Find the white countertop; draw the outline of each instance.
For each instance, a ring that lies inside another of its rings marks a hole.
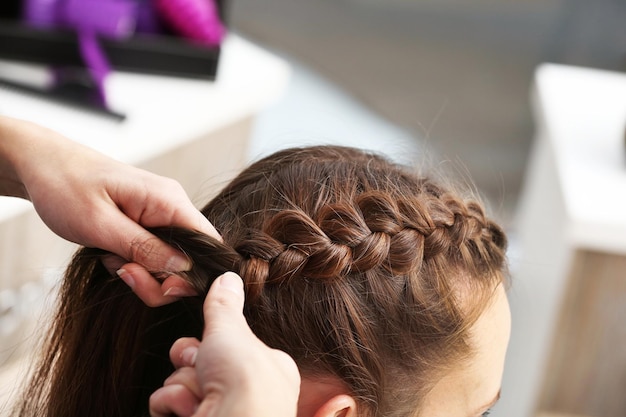
[[[626,127],[626,74],[552,64],[544,64],[538,68],[535,79],[535,98],[538,104],[544,137],[549,141],[554,151],[559,179],[566,209],[569,239],[574,246],[595,250],[626,254],[626,143],[624,138]]]
[[[217,82],[181,78],[114,72],[106,80],[107,98],[112,108],[126,114],[126,120],[118,122],[96,115],[0,88],[0,113],[38,123],[57,131],[72,139],[85,144],[126,163],[136,164],[231,124],[252,116],[278,97],[287,85],[290,72],[288,64],[274,55],[235,35],[229,35],[225,41],[219,63]],[[0,221],[28,208],[30,203],[13,198],[0,197]]]

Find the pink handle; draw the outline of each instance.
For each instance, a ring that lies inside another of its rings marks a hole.
[[[213,0],[155,0],[156,7],[161,17],[177,32],[185,37],[207,45],[219,45],[225,33],[225,29],[220,20],[216,4]]]

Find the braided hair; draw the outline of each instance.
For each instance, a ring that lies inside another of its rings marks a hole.
[[[98,251],[83,248],[70,264],[61,293],[61,302],[42,367],[34,382],[48,382],[45,399],[30,402],[30,408],[45,416],[78,415],[147,415],[147,398],[172,371],[166,354],[174,339],[184,336],[202,336],[202,302],[213,280],[226,271],[235,271],[243,277],[246,293],[245,315],[254,333],[269,346],[285,351],[294,358],[304,376],[336,376],[358,400],[359,416],[410,416],[441,373],[472,354],[467,330],[484,309],[496,285],[504,279],[506,239],[502,229],[486,216],[481,205],[381,157],[351,148],[325,146],[283,150],[248,167],[201,211],[223,236],[223,242],[191,230],[159,227],[152,232],[190,256],[194,267],[184,275],[200,296],[155,309],[144,306],[119,280],[112,279],[98,261]],[[50,399],[64,397],[62,406]],[[91,393],[85,401],[84,389]]]

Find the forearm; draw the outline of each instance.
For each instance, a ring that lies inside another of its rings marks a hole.
[[[53,184],[56,177],[63,177],[74,170],[78,172],[79,168],[73,168],[98,153],[72,141],[53,131],[33,123],[0,115],[0,195],[13,196],[31,200],[33,197],[31,187],[47,188]]]
[[[0,195],[20,197],[20,198],[29,199],[28,193],[19,174],[23,161],[28,155],[30,149],[33,145],[33,136],[37,128],[32,124],[0,115]]]

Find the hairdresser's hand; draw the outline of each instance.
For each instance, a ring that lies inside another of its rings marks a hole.
[[[244,301],[243,285],[241,280],[235,273],[226,273],[216,280],[209,291],[204,306],[205,329],[202,342],[192,338],[179,339],[173,346],[170,352],[171,360],[177,369],[150,398],[151,417],[166,417],[173,413],[181,417],[221,417],[244,416],[267,417],[292,417],[296,415],[300,384],[300,376],[295,362],[284,352],[272,349],[261,342],[250,330],[242,313]]]
[[[40,216],[50,229],[63,238],[88,247],[97,247],[119,255],[122,259],[108,259],[106,265],[114,270],[121,269],[118,273],[122,278],[146,304],[153,306],[165,304],[183,295],[191,295],[191,289],[179,278],[173,275],[161,283],[153,278],[148,271],[178,272],[190,269],[190,262],[183,254],[161,241],[143,228],[173,225],[194,229],[220,238],[215,229],[191,203],[181,186],[175,181],[123,164],[40,126],[0,116],[0,193],[30,199]]]

